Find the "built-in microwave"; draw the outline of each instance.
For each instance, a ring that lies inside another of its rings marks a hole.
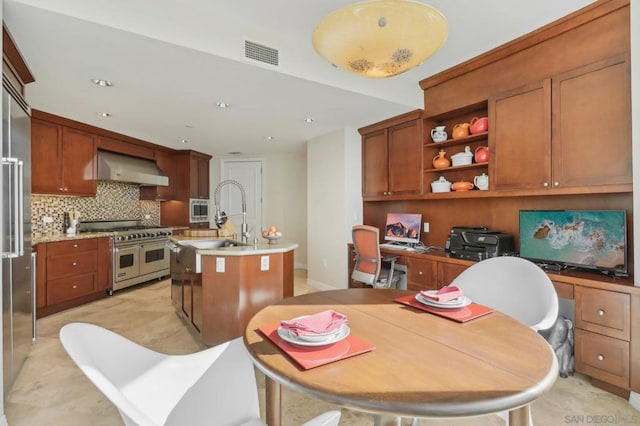
[[[190,199],[189,205],[190,209],[190,223],[209,222],[209,210],[210,212],[209,200],[205,199]]]

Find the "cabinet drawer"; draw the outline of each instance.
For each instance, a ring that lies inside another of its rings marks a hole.
[[[577,286],[575,290],[576,312],[576,327],[624,340],[630,340],[630,295],[628,294],[591,288]]]
[[[454,279],[470,266],[445,262],[438,262],[438,275],[439,281],[437,287],[440,288],[450,285]]]
[[[437,289],[437,262],[431,260],[421,259],[411,257],[407,259],[407,289],[412,290]]]
[[[95,273],[90,273],[81,275],[54,280],[47,280],[47,304],[51,305],[80,297],[97,291],[97,277]]]
[[[93,272],[97,271],[97,251],[90,251],[83,253],[76,253],[66,256],[47,257],[47,279],[55,279]]]
[[[59,242],[47,243],[47,257],[51,257],[61,255],[68,255],[74,253],[80,253],[92,250],[97,250],[98,245],[97,242],[97,238],[91,238],[87,239],[82,239]]]
[[[575,329],[575,366],[577,371],[620,387],[625,388],[629,388],[629,363],[630,349],[629,342],[579,329]]]

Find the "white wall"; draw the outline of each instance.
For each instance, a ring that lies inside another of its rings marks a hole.
[[[307,258],[307,169],[306,151],[297,153],[270,154],[259,157],[263,162],[263,222],[264,226],[276,225],[283,233],[283,240],[298,243],[299,247],[294,251],[294,268],[306,268]],[[213,199],[214,191],[220,180],[220,160],[225,159],[242,160],[243,156],[230,156],[225,158],[214,158],[210,163],[210,199]],[[251,238],[260,237],[260,230],[254,228],[254,234]],[[244,157],[248,160],[255,160],[259,158],[254,157]],[[248,224],[250,228],[255,224]]]
[[[361,173],[360,136],[355,129],[348,128],[309,141],[307,147],[307,173],[308,243],[307,276],[309,284],[322,289],[346,288],[348,284],[347,275],[347,243],[351,241],[351,228],[354,224],[362,222]]]

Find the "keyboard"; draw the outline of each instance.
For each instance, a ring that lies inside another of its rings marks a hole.
[[[381,249],[386,249],[403,251],[407,250],[407,248],[409,247],[400,245],[388,243],[383,243],[379,245]]]

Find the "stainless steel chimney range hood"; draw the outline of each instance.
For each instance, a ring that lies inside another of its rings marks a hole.
[[[157,167],[156,163],[150,160],[119,154],[111,152],[98,150],[98,180],[103,180],[133,183],[146,186],[168,186],[169,182],[168,177]]]

